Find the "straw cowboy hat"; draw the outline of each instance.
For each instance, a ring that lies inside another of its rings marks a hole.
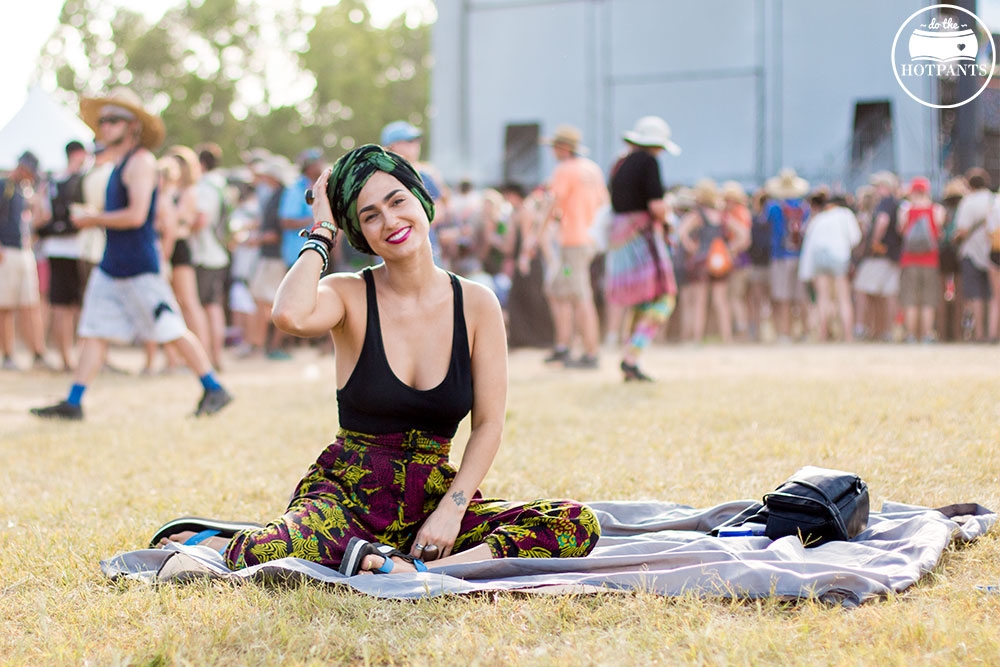
[[[161,119],[145,110],[138,95],[126,87],[115,87],[104,97],[85,97],[80,99],[80,115],[84,122],[94,131],[96,136],[99,132],[99,121],[102,114],[102,109],[107,106],[116,106],[125,109],[134,114],[141,123],[142,128],[140,142],[146,148],[152,150],[160,146],[165,138],[165,128]]]
[[[948,181],[944,186],[942,198],[946,200],[953,198],[959,199],[965,196],[969,191],[968,183],[963,177],[956,177]]]
[[[625,132],[622,137],[629,143],[642,147],[659,147],[664,149],[669,153],[674,156],[681,154],[681,148],[671,140],[671,130],[668,124],[662,118],[655,116],[646,116],[637,120],[633,129]]]
[[[745,204],[748,200],[748,196],[742,185],[736,181],[725,181],[721,187],[721,193],[724,200]]]
[[[708,178],[704,178],[696,182],[692,190],[693,197],[698,204],[703,206],[716,207],[721,203],[721,193],[716,182]]]
[[[261,160],[254,164],[252,170],[254,174],[270,178],[280,183],[285,184],[289,182],[293,166],[284,156],[273,155],[265,159]]]
[[[680,186],[668,194],[671,198],[669,205],[676,210],[688,210],[692,208],[697,204],[692,189],[685,186]]]
[[[871,185],[878,187],[879,186],[884,186],[894,190],[898,188],[899,184],[898,178],[892,172],[886,171],[879,171],[871,175],[870,180]]]
[[[783,168],[776,177],[768,179],[765,184],[765,190],[770,197],[777,199],[795,199],[800,198],[808,192],[810,187],[808,181],[798,176],[793,168]]]
[[[575,154],[586,154],[589,150],[585,147],[581,146],[582,138],[582,134],[580,130],[573,126],[569,125],[561,125],[556,128],[554,133],[551,137],[543,139],[542,143],[546,145],[557,146],[561,146],[566,148]]]

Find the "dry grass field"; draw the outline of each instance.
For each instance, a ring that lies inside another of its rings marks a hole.
[[[667,664],[997,664],[1000,660],[1000,596],[976,591],[975,584],[1000,584],[1000,545],[995,530],[976,542],[948,550],[938,568],[904,593],[851,610],[809,602],[741,602],[661,597],[640,593],[550,597],[506,594],[405,601],[377,600],[333,587],[201,584],[152,586],[106,581],[97,564],[114,553],[140,548],[164,520],[187,514],[265,521],[280,511],[295,482],[336,431],[333,361],[302,348],[291,362],[233,362],[223,377],[238,401],[214,419],[189,419],[201,389],[193,377],[101,376],[87,393],[83,423],[41,423],[28,416],[27,408],[63,397],[68,379],[43,373],[0,374],[0,663],[23,665],[299,664],[598,665]],[[869,483],[875,510],[886,500],[933,506],[969,500],[1000,509],[1000,350],[996,346],[862,346],[656,347],[643,365],[659,380],[651,385],[624,385],[609,352],[596,372],[545,368],[538,350],[512,352],[507,431],[500,454],[482,487],[489,493],[519,499],[549,496],[597,499],[664,499],[699,507],[764,494],[804,463],[855,471]],[[141,361],[132,350],[113,350],[117,360],[136,369]]]

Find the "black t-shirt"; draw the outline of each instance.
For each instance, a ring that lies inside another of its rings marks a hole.
[[[885,257],[896,262],[900,260],[902,249],[902,239],[897,227],[897,223],[899,203],[894,197],[890,195],[881,200],[874,211],[873,220],[877,220],[878,216],[882,213],[887,213],[889,220],[888,227],[885,232],[881,241],[886,247],[886,252]],[[869,256],[875,256],[870,250],[870,244],[869,243]]]
[[[646,151],[638,150],[623,157],[612,170],[609,188],[613,210],[617,213],[622,213],[647,210],[649,201],[663,197],[664,191],[660,176],[659,164],[655,157]]]

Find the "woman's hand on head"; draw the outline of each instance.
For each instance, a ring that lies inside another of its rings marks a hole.
[[[311,206],[313,217],[315,222],[326,221],[332,222],[339,227],[339,224],[334,220],[332,210],[329,199],[327,195],[327,186],[329,178],[332,172],[332,168],[328,166],[320,175],[312,187],[314,198]]]

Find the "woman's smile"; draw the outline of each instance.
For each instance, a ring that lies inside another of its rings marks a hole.
[[[387,243],[394,244],[400,244],[406,241],[409,237],[413,227],[407,226],[395,232],[385,239]]]

